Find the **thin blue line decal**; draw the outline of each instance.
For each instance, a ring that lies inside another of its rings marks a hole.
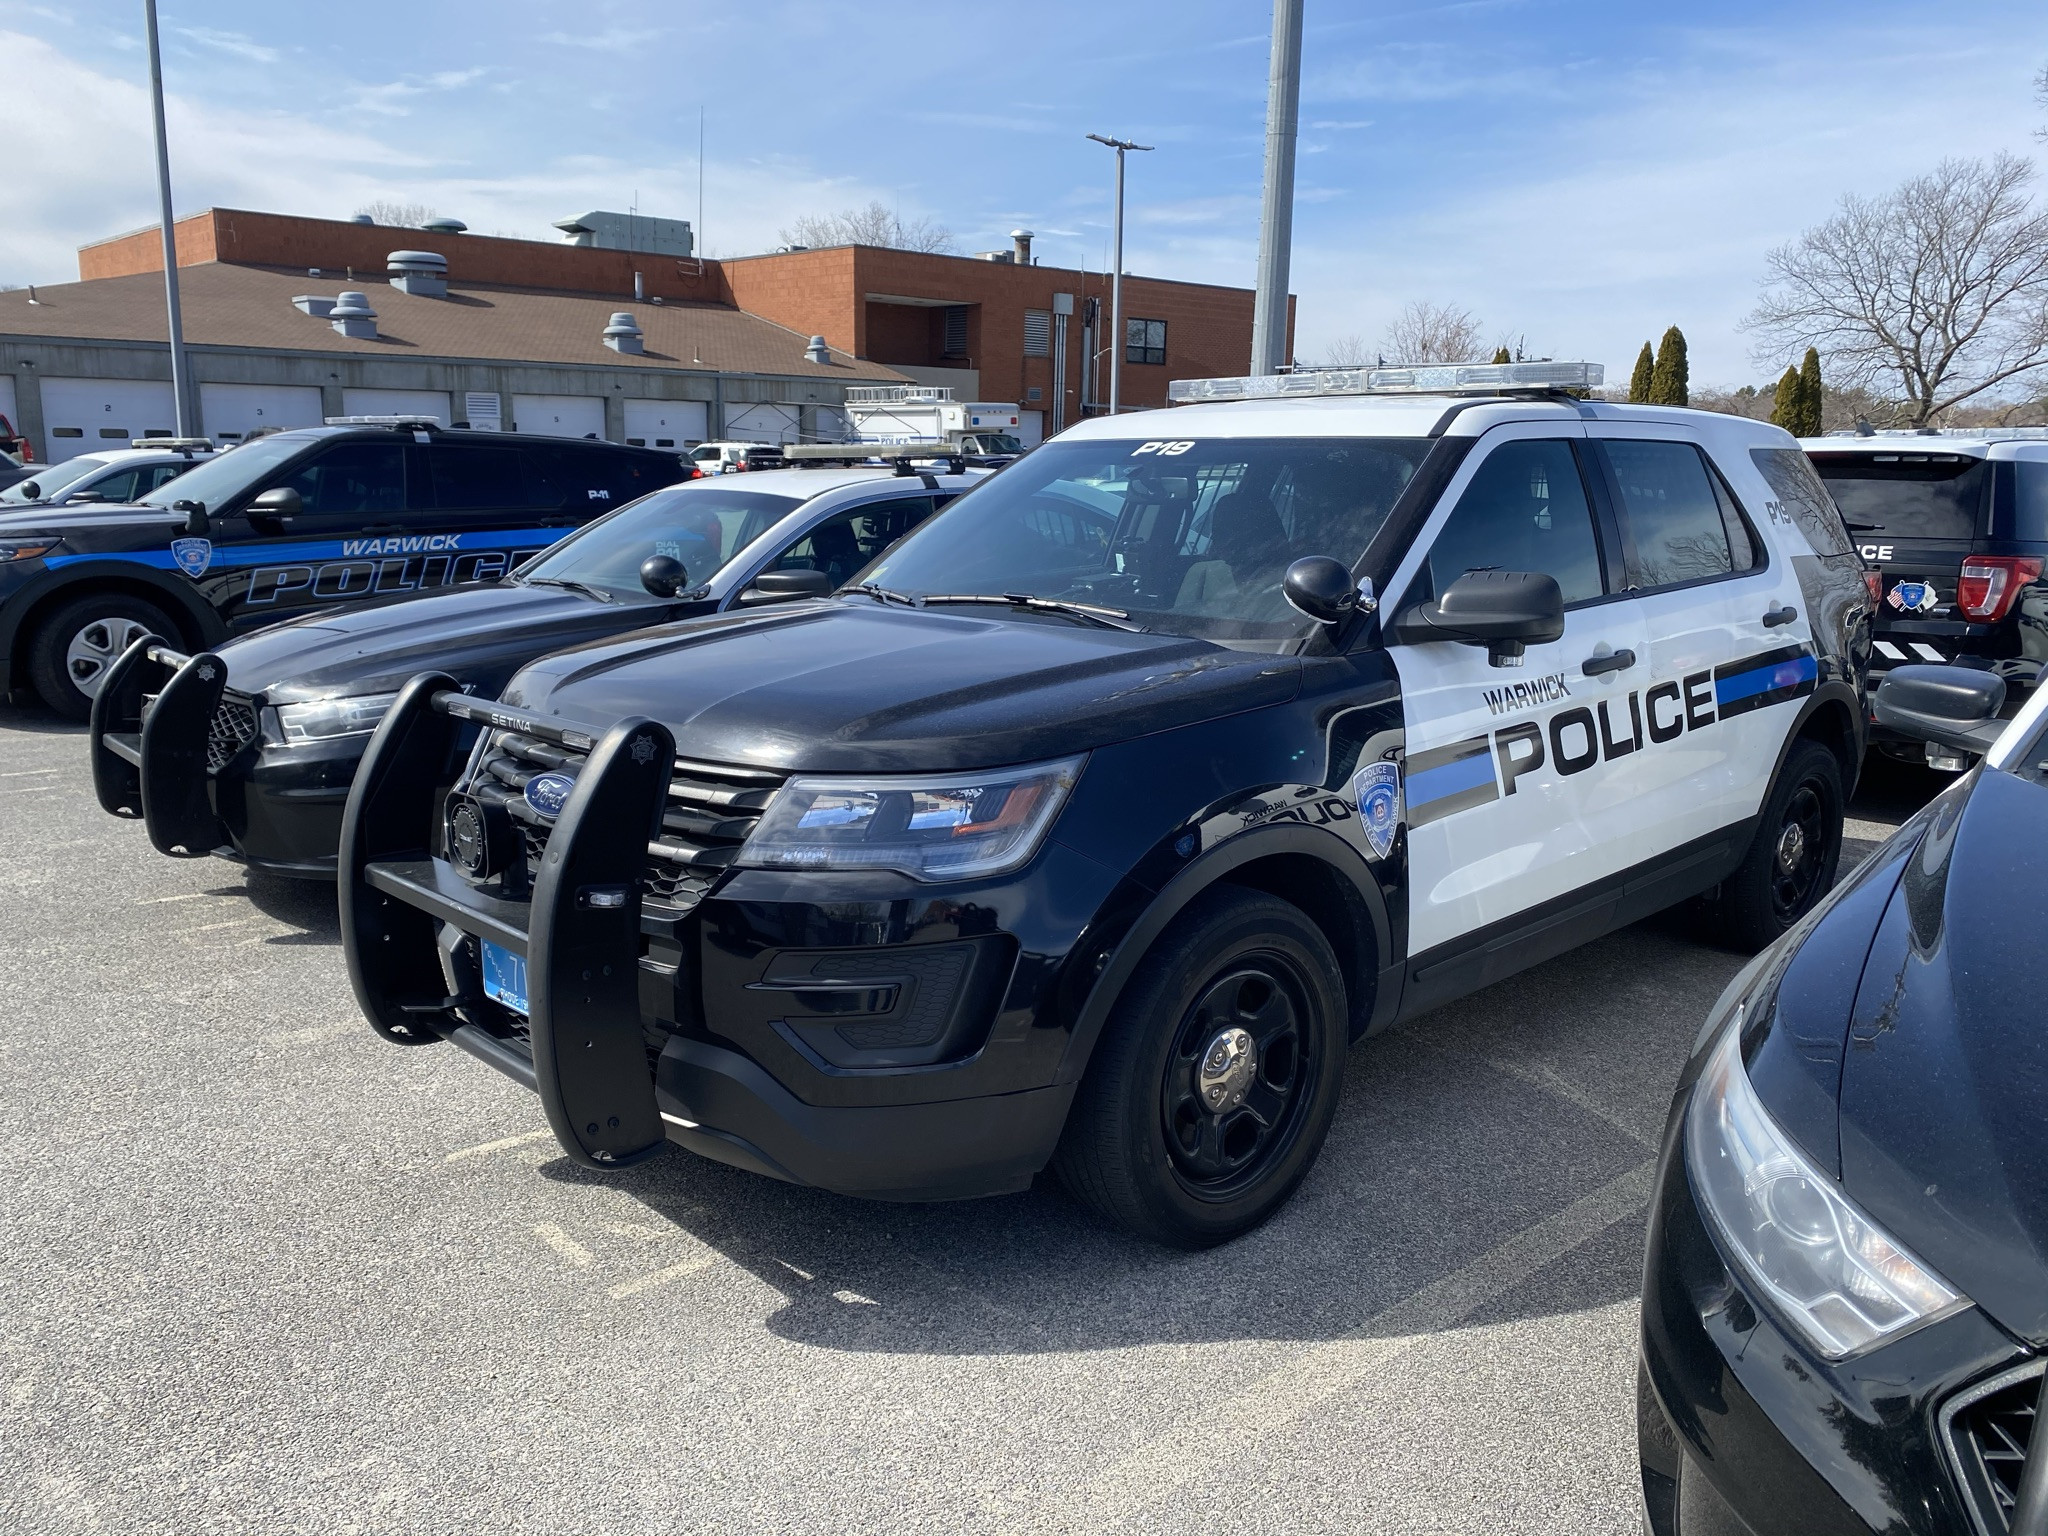
[[[1794,658],[1716,680],[1717,702],[1723,705],[1777,689],[1793,687],[1817,679],[1817,663],[1812,655]]]

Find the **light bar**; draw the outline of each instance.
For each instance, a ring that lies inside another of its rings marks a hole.
[[[324,424],[330,426],[387,426],[396,428],[429,429],[440,429],[443,425],[438,417],[430,414],[395,414],[391,415],[351,415],[324,417]]]
[[[1497,364],[1469,364],[1322,369],[1261,376],[1171,381],[1167,395],[1171,404],[1326,396],[1436,394],[1500,394],[1600,387],[1604,381],[1604,364],[1583,362],[1549,361]]]
[[[130,439],[130,448],[135,449],[154,449],[180,451],[213,451],[215,445],[210,439],[202,437],[192,437],[157,436]]]

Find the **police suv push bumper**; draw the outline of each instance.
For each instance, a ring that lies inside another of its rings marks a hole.
[[[112,815],[142,819],[154,848],[173,857],[202,857],[230,842],[211,795],[212,776],[218,767],[255,747],[254,723],[262,701],[236,698],[237,712],[248,717],[248,732],[222,735],[222,707],[227,695],[225,662],[210,652],[187,658],[150,636],[135,641],[110,669],[91,710],[89,736],[95,791],[101,807]]]

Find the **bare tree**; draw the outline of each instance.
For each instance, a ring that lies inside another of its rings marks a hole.
[[[356,217],[368,216],[378,225],[403,228],[417,228],[436,215],[432,206],[423,203],[380,198],[364,204],[355,210]]]
[[[1337,367],[1368,366],[1377,362],[1378,350],[1368,344],[1364,336],[1358,333],[1347,333],[1332,339],[1324,350],[1324,366]]]
[[[927,253],[950,254],[956,249],[953,233],[927,217],[908,221],[877,199],[863,208],[848,209],[827,215],[805,215],[779,231],[784,244],[817,247],[858,244]]]
[[[2035,78],[2035,98],[2037,103],[2043,110],[2048,110],[2048,66],[2044,66]],[[2035,129],[2035,138],[2048,142],[2048,125]]]
[[[1408,303],[1385,333],[1383,349],[1391,361],[1406,364],[1432,364],[1481,361],[1492,352],[1482,346],[1480,322],[1469,311],[1419,300]]]
[[[1743,324],[1762,339],[1755,355],[1765,364],[1810,345],[1818,347],[1840,383],[1883,391],[1900,401],[1896,416],[1915,427],[1974,397],[1995,392],[2048,364],[2048,212],[2037,211],[2027,192],[2033,169],[2021,159],[2002,153],[1991,161],[1950,160],[1879,199],[1844,196],[1836,216],[1769,254],[1769,275],[1757,309]]]

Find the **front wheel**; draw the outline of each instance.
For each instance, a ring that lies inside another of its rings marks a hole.
[[[1203,893],[1169,926],[1121,995],[1083,1082],[1055,1157],[1055,1169],[1074,1196],[1106,1218],[1162,1243],[1193,1250],[1226,1241],[1262,1223],[1290,1196],[1314,1162],[1335,1115],[1347,1042],[1345,986],[1337,959],[1323,933],[1299,908],[1265,893],[1224,885]]]
[[[89,717],[92,703],[112,666],[135,640],[149,634],[173,641],[178,634],[167,615],[153,604],[116,592],[81,597],[60,609],[40,625],[30,655],[30,677],[40,698],[60,715],[81,722]]]
[[[1767,800],[1750,849],[1739,869],[1722,884],[1717,901],[1720,928],[1729,943],[1747,951],[1759,950],[1774,941],[1807,914],[1834,884],[1843,838],[1844,801],[1840,766],[1833,752],[1815,741],[1800,741],[1788,757]]]

